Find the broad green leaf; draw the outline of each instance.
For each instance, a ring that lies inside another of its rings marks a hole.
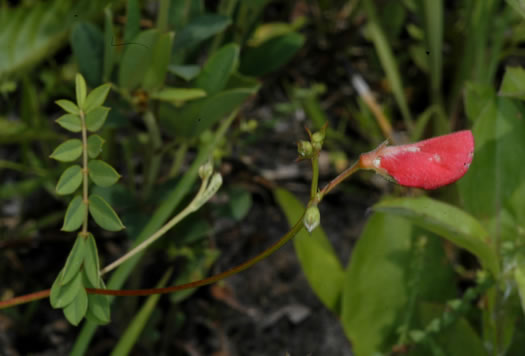
[[[186,88],[165,88],[153,93],[149,96],[153,99],[170,102],[176,105],[182,104],[187,101],[198,99],[206,96],[206,92],[202,89]]]
[[[374,213],[368,221],[354,249],[343,281],[342,316],[341,320],[346,334],[352,343],[353,349],[356,356],[372,355],[376,352],[389,352],[398,338],[398,329],[403,326],[411,326],[411,322],[417,311],[417,304],[422,301],[442,302],[456,294],[454,287],[453,272],[447,261],[439,239],[427,232],[417,229],[406,219],[391,215]],[[421,260],[421,266],[413,265],[415,259]],[[425,241],[422,250],[419,241]]]
[[[82,127],[80,117],[77,115],[69,114],[65,114],[56,120],[56,121],[60,126],[69,131],[74,132],[76,133],[81,131]]]
[[[75,192],[82,182],[82,168],[78,165],[73,165],[65,170],[60,177],[57,184],[56,189],[57,194],[62,195],[66,195]]]
[[[518,99],[525,100],[525,69],[521,67],[507,67],[503,79],[499,92],[499,96],[504,96],[513,97]]]
[[[50,157],[56,160],[64,162],[70,162],[75,160],[79,158],[82,152],[82,144],[81,140],[77,139],[70,139],[59,145],[53,152]]]
[[[99,160],[89,160],[88,166],[89,176],[94,183],[99,186],[104,187],[108,187],[116,183],[120,177],[120,176],[112,166],[103,161]]]
[[[163,126],[174,134],[189,137],[196,137],[211,127],[220,120],[237,108],[250,96],[255,94],[258,88],[245,88],[241,89],[235,89],[223,91],[211,97],[196,100],[189,103],[179,110],[175,110],[165,105],[161,107],[161,114],[160,119]]]
[[[82,273],[78,270],[77,273],[69,283],[60,286],[60,288],[55,295],[51,300],[52,306],[55,308],[62,308],[70,304],[76,297],[81,291],[85,291],[82,282]],[[60,281],[57,282],[60,283]]]
[[[149,296],[144,304],[132,319],[116,346],[112,351],[111,356],[128,355],[136,341],[139,339],[140,335],[146,326],[160,298],[160,294],[156,294]],[[173,269],[171,268],[166,271],[156,286],[157,288],[161,288],[165,286],[171,276]]]
[[[110,323],[110,307],[109,298],[104,295],[92,294],[88,294],[88,309],[86,314],[86,318],[91,321],[99,325],[104,325]]]
[[[118,231],[123,230],[124,226],[116,213],[106,201],[100,196],[95,194],[91,194],[89,198],[89,211],[91,215],[95,221],[98,225],[106,230],[111,231]]]
[[[102,151],[102,147],[105,141],[103,138],[98,135],[90,135],[87,141],[87,146],[88,156],[91,158],[96,158]]]
[[[498,259],[493,249],[488,233],[477,220],[465,212],[451,205],[425,197],[417,198],[404,198],[384,200],[374,206],[374,210],[405,217],[417,225],[435,233],[449,240],[460,247],[464,248],[476,256],[480,261],[483,266],[496,276],[499,276],[499,268]]]
[[[86,216],[86,208],[87,210],[86,204],[84,204],[80,195],[76,195],[69,204],[65,215],[63,227],[60,230],[69,232],[77,230],[81,226],[85,216]]]
[[[88,84],[92,87],[99,85],[102,79],[102,73],[104,50],[104,40],[102,32],[93,24],[84,22],[80,22],[75,25],[71,34],[71,46],[76,61],[78,65],[79,70],[83,75]]]
[[[126,46],[122,57],[118,75],[120,87],[131,90],[134,89],[142,83],[146,74],[152,63],[152,56],[154,47],[160,34],[158,30],[154,29],[150,29],[139,33],[132,41],[135,44]]]
[[[200,72],[201,68],[197,65],[171,65],[169,66],[168,67],[168,71],[173,74],[187,81],[189,81],[197,77],[197,76]]]
[[[337,315],[340,313],[340,301],[342,292],[344,275],[343,268],[332,246],[322,228],[319,227],[310,234],[304,229],[297,234],[294,239],[294,247],[303,270],[313,290],[324,304]],[[292,226],[300,219],[305,208],[303,204],[287,190],[279,188],[274,190],[274,197],[285,214],[289,225]]]
[[[467,83],[465,86],[465,93],[464,97],[466,114],[468,119],[472,122],[475,122],[485,110],[495,110],[493,106],[494,104],[493,98],[494,98],[496,94],[494,89],[492,86],[479,84]]]
[[[98,253],[95,239],[90,232],[86,241],[84,261],[83,270],[87,278],[93,287],[98,288],[100,279],[100,267]]]
[[[63,309],[64,314],[66,318],[69,322],[75,326],[77,326],[84,317],[86,313],[88,306],[88,298],[86,290],[82,287],[77,295],[73,301]]]
[[[517,260],[516,266],[514,269],[514,277],[520,298],[523,312],[525,313],[525,260],[524,256],[520,256]]]
[[[79,115],[80,111],[77,105],[71,101],[69,100],[63,99],[61,99],[54,102],[62,108],[62,109],[71,114],[78,115]]]
[[[111,84],[107,83],[99,86],[91,91],[88,95],[86,99],[85,106],[85,113],[88,114],[93,110],[103,105],[111,88]]]
[[[153,57],[150,65],[144,77],[143,86],[144,90],[150,91],[162,87],[166,78],[167,71],[171,56],[171,51],[174,35],[173,31],[172,32],[160,34],[152,50]]]
[[[524,111],[524,107],[520,102],[503,97],[497,97],[486,92],[477,98],[484,104],[480,108],[478,117],[469,117],[474,123],[473,132],[475,139],[475,150],[472,163],[468,171],[463,178],[458,181],[459,192],[466,210],[478,218],[485,220],[495,217],[506,204],[518,187],[525,179],[525,166],[522,161],[522,157],[525,157],[525,145],[523,139],[525,135],[525,121],[520,119]]]
[[[61,282],[62,285],[65,285],[75,277],[79,271],[82,264],[83,263],[86,250],[86,239],[79,233],[65,263],[63,275]]]
[[[76,97],[77,101],[77,105],[83,110],[84,106],[87,94],[87,90],[86,83],[82,75],[78,73],[77,73],[75,77]]]
[[[240,50],[238,44],[228,44],[217,51],[211,56],[205,64],[202,70],[195,81],[195,86],[204,90],[210,96],[220,92],[226,85],[230,76],[236,69],[238,65],[239,54]]]
[[[231,20],[227,16],[212,14],[205,14],[194,19],[180,30],[177,34],[175,38],[172,51],[174,55],[181,51],[194,48],[201,42],[222,31],[231,24]]]
[[[256,76],[261,76],[277,70],[289,61],[299,50],[303,46],[305,39],[303,35],[296,33],[289,33],[282,36],[272,38],[257,47],[248,49],[243,56],[241,61],[240,72],[247,75]]]
[[[87,129],[91,132],[94,132],[100,129],[104,124],[107,118],[110,108],[105,107],[101,106],[102,107],[97,107],[90,111],[87,115],[85,120]]]

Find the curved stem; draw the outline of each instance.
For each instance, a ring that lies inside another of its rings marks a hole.
[[[319,155],[315,154],[313,158],[311,159],[312,169],[312,176],[311,189],[310,200],[311,200],[315,199],[318,189],[319,169]]]
[[[91,294],[99,294],[119,296],[144,296],[154,294],[161,294],[170,293],[186,289],[194,288],[214,283],[228,277],[238,273],[252,266],[263,259],[271,255],[295,236],[299,232],[303,229],[303,222],[304,212],[301,217],[290,231],[289,231],[275,243],[260,254],[252,258],[244,263],[219,274],[197,281],[175,286],[160,288],[133,290],[120,290],[98,289],[86,288],[87,292]]]
[[[164,294],[198,287],[214,283],[245,270],[265,258],[269,256],[275,252],[295,236],[299,232],[303,229],[303,222],[304,212],[295,225],[283,236],[275,243],[260,254],[241,264],[226,271],[204,279],[180,285],[162,288],[158,288],[135,290],[123,290],[95,289],[87,288],[86,291],[91,294],[99,294],[119,296],[143,296],[155,294]],[[10,307],[48,297],[50,293],[50,289],[14,298],[4,301],[0,301],[0,310]]]
[[[359,159],[353,164],[353,165],[348,168],[331,181],[320,191],[320,200],[328,193],[339,184],[344,180],[346,179],[356,172],[361,168]]]

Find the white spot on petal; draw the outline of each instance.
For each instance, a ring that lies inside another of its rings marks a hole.
[[[380,168],[381,159],[380,157],[376,157],[373,161],[373,163],[374,167],[379,168]]]
[[[404,147],[404,151],[411,152],[419,152],[420,150],[420,148],[416,146],[409,146],[405,148]]]
[[[439,154],[435,154],[434,153],[433,158],[436,162],[440,162],[441,160],[441,156],[440,158]]]

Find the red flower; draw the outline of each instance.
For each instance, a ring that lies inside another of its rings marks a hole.
[[[467,171],[473,159],[474,145],[474,139],[470,130],[464,130],[411,144],[396,146],[387,146],[383,144],[373,151],[360,155],[360,167],[366,169],[373,169],[378,173],[393,178],[399,185],[429,189],[434,189],[454,182],[463,176]]]

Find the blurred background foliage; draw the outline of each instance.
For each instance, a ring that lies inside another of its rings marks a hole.
[[[139,255],[113,273],[108,288],[145,287],[179,284],[206,276],[226,249],[217,248],[215,240],[226,225],[243,226],[254,209],[278,205],[292,225],[304,206],[290,191],[305,199],[309,177],[305,167],[295,169],[293,143],[303,137],[302,125],[317,129],[329,122],[320,179],[328,180],[343,169],[362,152],[371,150],[386,139],[373,109],[351,84],[359,76],[368,83],[399,144],[467,128],[472,128],[477,145],[471,169],[459,183],[428,193],[392,185],[365,172],[340,187],[337,194],[353,196],[353,207],[341,198],[327,199],[321,216],[332,215],[344,221],[344,211],[377,203],[360,224],[366,224],[347,264],[332,236],[320,229],[295,239],[294,244],[303,273],[320,300],[341,322],[355,355],[389,354],[432,355],[519,355],[524,348],[525,265],[524,238],[525,169],[521,163],[525,150],[523,44],[525,37],[525,6],[521,0],[408,0],[392,1],[370,0],[220,0],[85,0],[0,1],[0,8],[0,162],[2,210],[0,229],[2,298],[50,287],[70,247],[72,237],[59,231],[67,201],[55,193],[55,184],[63,168],[49,158],[52,148],[69,136],[53,122],[61,113],[54,100],[73,97],[75,72],[82,73],[91,89],[107,81],[113,85],[106,105],[112,108],[101,136],[106,140],[102,157],[123,173],[123,179],[111,189],[95,188],[118,211],[127,229],[121,234],[100,233],[103,261],[108,263],[149,236],[184,205],[198,185],[197,168],[211,156],[227,178],[222,192],[209,207],[189,217],[145,255]],[[95,348],[118,355],[143,351],[191,354],[160,335],[179,332],[189,323],[179,305],[195,291],[185,291],[169,296],[169,305],[160,305],[158,295],[142,300],[118,300],[113,309],[117,322],[101,331],[87,322],[78,330],[69,328],[70,341],[57,344],[40,335],[42,348],[79,355]],[[3,337],[7,349],[39,353],[21,341],[40,333],[26,325],[50,324],[61,316],[38,312],[49,307],[43,302],[5,311],[16,332],[8,328]],[[262,231],[272,224],[270,220],[256,222]]]

